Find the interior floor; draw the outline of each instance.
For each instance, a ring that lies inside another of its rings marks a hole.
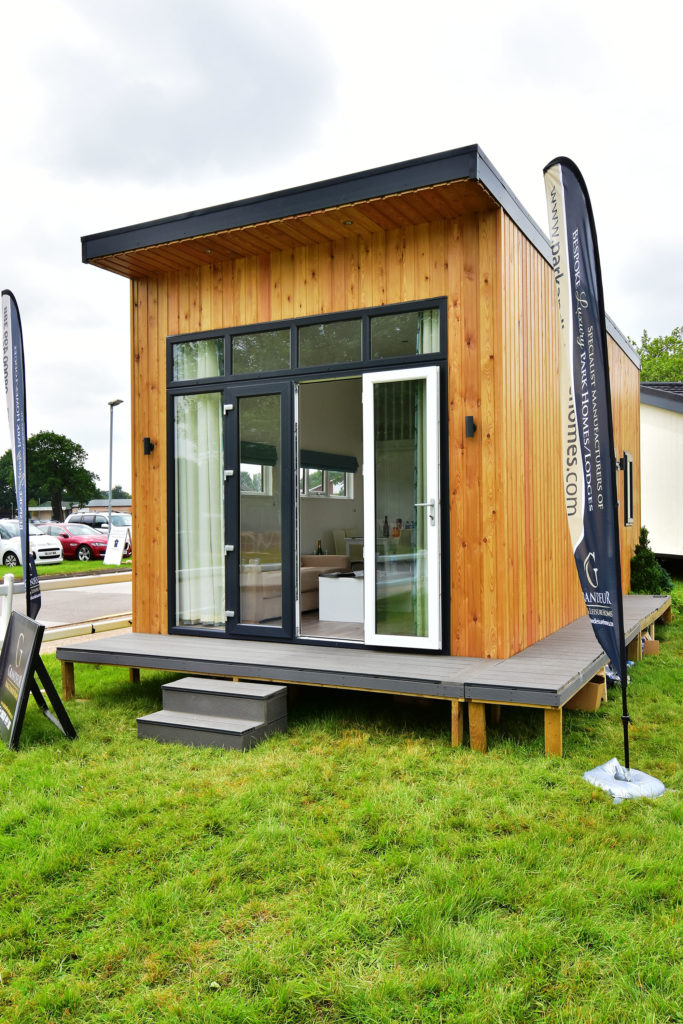
[[[317,611],[303,613],[301,619],[300,638],[320,638],[364,642],[364,627],[362,623],[319,620]]]

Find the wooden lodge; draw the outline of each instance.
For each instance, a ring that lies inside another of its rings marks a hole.
[[[222,639],[228,665],[231,641],[255,641],[277,658],[331,657],[330,647],[349,649],[349,658],[383,651],[506,662],[585,616],[567,528],[561,473],[558,333],[548,241],[477,145],[318,183],[83,238],[83,261],[131,279],[134,584],[134,634],[191,637],[193,651]],[[639,359],[612,321],[607,320],[615,446],[634,457],[632,521],[621,526],[622,584],[629,591],[629,563],[640,529]],[[623,472],[617,484],[623,507]]]

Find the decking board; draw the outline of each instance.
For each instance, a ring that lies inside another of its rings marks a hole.
[[[553,708],[561,707],[604,667],[608,660],[595,639],[586,615],[509,659],[484,659],[299,644],[279,644],[273,642],[134,633],[110,637],[100,634],[84,644],[59,646],[56,653],[65,670],[77,663],[106,664],[136,669],[150,669],[283,683],[296,683],[450,699]],[[623,601],[626,640],[636,636],[670,608],[670,598],[628,595]]]

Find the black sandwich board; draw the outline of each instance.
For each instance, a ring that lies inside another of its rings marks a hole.
[[[10,749],[17,749],[30,692],[33,694],[42,713],[68,738],[76,738],[76,733],[62,702],[40,657],[40,648],[44,626],[13,610],[0,654],[0,740],[6,742]],[[35,677],[36,673],[56,714],[51,713]]]

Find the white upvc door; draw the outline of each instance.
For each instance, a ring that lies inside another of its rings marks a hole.
[[[364,581],[365,644],[408,647],[412,649],[441,649],[441,623],[440,492],[439,367],[425,367],[363,374]]]

